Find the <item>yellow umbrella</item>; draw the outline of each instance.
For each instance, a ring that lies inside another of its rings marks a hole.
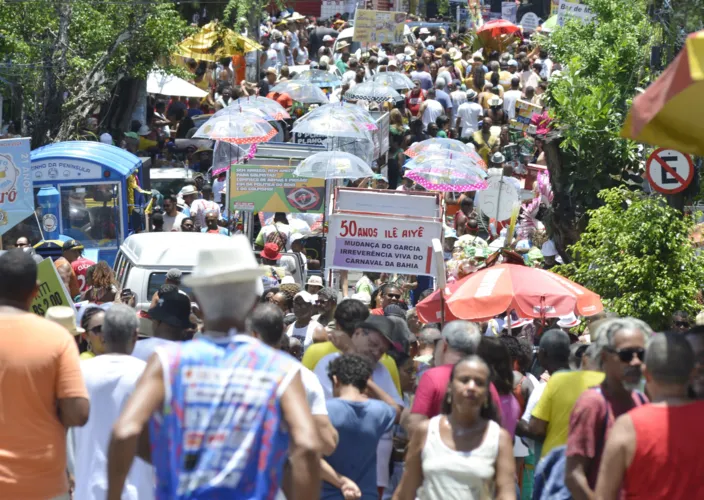
[[[621,132],[621,136],[645,143],[697,155],[704,155],[704,122],[701,118],[704,114],[704,30],[688,36],[685,47],[665,70],[656,81],[651,84],[644,93],[635,98]]]
[[[248,38],[222,26],[218,26],[215,22],[211,22],[202,27],[200,31],[194,35],[183,40],[178,46],[176,54],[180,56],[202,61],[216,62],[223,58],[231,57],[237,55],[262,49],[262,46],[253,40]]]

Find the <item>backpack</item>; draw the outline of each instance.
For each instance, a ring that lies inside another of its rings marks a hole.
[[[275,223],[274,224],[274,229],[276,230],[268,234],[265,241],[267,243],[275,243],[278,245],[279,251],[285,251],[288,239],[287,235],[279,231]]]

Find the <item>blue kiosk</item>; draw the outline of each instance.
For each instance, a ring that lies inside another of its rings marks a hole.
[[[133,222],[138,223],[135,217],[130,217],[130,205],[141,198],[134,188],[134,179],[129,178],[135,173],[141,185],[141,160],[136,156],[115,146],[89,141],[70,141],[47,145],[31,152],[31,169],[34,187],[35,203],[45,240],[76,239],[84,245],[86,256],[93,260],[105,260],[112,266],[120,245],[129,234],[134,231]]]

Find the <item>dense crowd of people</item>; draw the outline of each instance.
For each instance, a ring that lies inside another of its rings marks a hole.
[[[553,199],[545,173],[529,180],[526,165],[545,165],[543,145],[551,125],[544,101],[550,80],[559,76],[560,64],[531,39],[516,35],[476,51],[468,46],[463,32],[417,26],[404,45],[380,44],[357,49],[350,39],[337,40],[350,25],[343,15],[325,20],[284,13],[262,22],[259,81],[246,82],[244,55],[209,63],[185,60],[193,84],[208,92],[206,98],[149,98],[146,123],[134,122],[127,133],[104,132],[99,140],[152,156],[157,165],[185,165],[196,172],[177,192],[137,191],[146,197],[149,231],[223,234],[197,253],[197,264],[187,275],[177,268],[169,269],[159,290],[140,301],[149,305],[140,311],[135,292],[121,288],[108,262],[86,259],[81,241],[64,240],[54,268],[77,307],[51,306],[42,319],[30,306],[37,292],[37,263],[41,261],[26,234],[16,240],[16,248],[0,254],[0,395],[0,497],[30,500],[164,499],[201,498],[386,500],[704,498],[698,421],[704,414],[704,314],[694,322],[685,312],[674,313],[670,331],[657,333],[641,320],[606,312],[591,317],[521,318],[513,310],[483,321],[427,322],[417,306],[438,286],[431,276],[365,272],[352,284],[344,272],[341,289],[331,287],[320,273],[321,261],[307,256],[306,238],[324,233],[320,215],[283,213],[261,214],[251,240],[242,234],[240,214],[227,210],[225,170],[213,173],[213,149],[181,150],[178,141],[192,138],[198,117],[219,111],[241,97],[260,95],[275,100],[290,112],[292,119],[278,121],[279,139],[289,139],[292,124],[316,105],[271,89],[310,67],[337,76],[340,84],[323,86],[330,102],[342,101],[349,90],[385,72],[403,73],[411,83],[397,102],[351,101],[365,109],[389,111],[389,155],[372,178],[350,180],[352,187],[422,192],[424,188],[404,175],[408,147],[430,138],[449,138],[473,145],[489,172],[527,197],[512,235],[510,221],[488,217],[480,208],[482,192],[443,193],[443,251],[449,284],[479,270],[498,249],[505,261],[549,269],[562,260],[540,219]],[[519,116],[519,102],[533,106],[528,116]]]
[[[570,325],[508,322],[495,333],[490,324],[455,320],[444,325],[420,323],[396,284],[377,285],[375,275],[364,275],[359,288],[372,289],[376,302],[344,297],[316,280],[303,287],[293,282],[265,289],[265,269],[258,264],[247,237],[235,236],[200,252],[195,270],[183,280],[198,304],[198,316],[181,286],[181,274],[173,269],[148,310],[154,336],[141,338],[138,313],[118,292],[111,300],[89,302],[77,318],[72,307],[51,307],[44,318],[27,311],[37,288],[37,265],[30,252],[19,249],[0,254],[0,337],[1,391],[12,404],[2,405],[0,493],[7,498],[43,499],[210,498],[217,494],[237,498],[364,499],[569,498],[698,498],[701,493],[698,420],[702,414],[702,327],[689,324],[667,333],[654,333],[642,320],[605,315],[591,318],[581,342]],[[678,315],[674,326],[690,321]]]

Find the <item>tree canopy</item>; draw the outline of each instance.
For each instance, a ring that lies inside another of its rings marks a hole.
[[[22,105],[24,123],[32,137],[33,148],[53,140],[65,140],[71,137],[93,110],[110,99],[117,84],[124,78],[144,78],[157,62],[169,66],[169,56],[177,43],[187,34],[187,25],[170,0],[131,1],[87,0],[0,1],[0,81]]]
[[[647,14],[647,6],[645,0],[585,0],[595,15],[593,23],[570,20],[540,41],[554,59],[563,63],[562,77],[551,79],[547,94],[547,102],[556,132],[546,146],[546,154],[555,196],[551,221],[551,228],[559,246],[563,248],[577,240],[587,211],[600,206],[599,191],[623,183],[626,170],[638,170],[637,144],[618,135],[637,87],[644,86],[649,77],[648,62],[653,34],[653,25]]]
[[[622,186],[599,192],[599,198],[605,205],[589,212],[589,222],[579,241],[568,249],[576,258],[574,262],[557,268],[558,272],[600,294],[606,308],[623,316],[633,316],[644,320],[655,329],[668,328],[671,314],[682,309],[693,314],[700,309],[696,302],[697,295],[704,283],[704,257],[697,254],[689,239],[693,224],[689,218],[684,219],[679,211],[667,205],[663,197],[632,192]]]

